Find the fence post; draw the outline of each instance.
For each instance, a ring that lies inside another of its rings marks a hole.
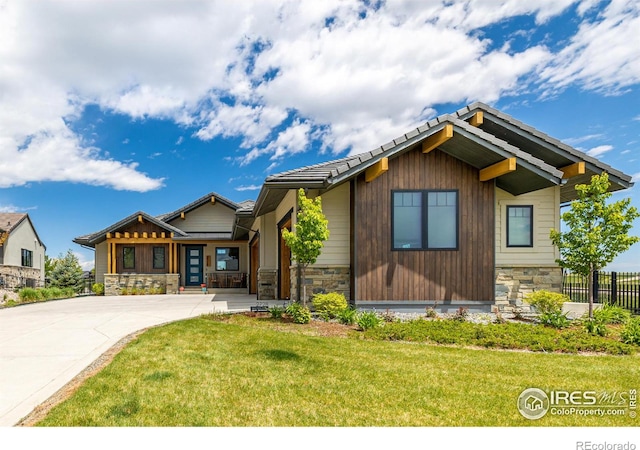
[[[594,270],[593,275],[593,293],[594,303],[598,303],[599,301],[599,272]],[[588,297],[587,299],[587,303],[589,301]]]
[[[611,281],[610,296],[611,294],[610,300],[610,304],[614,306],[617,302],[617,272],[611,272]]]

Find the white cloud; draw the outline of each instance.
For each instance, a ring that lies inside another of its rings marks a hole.
[[[235,159],[244,165],[267,155],[275,166],[288,155],[308,151],[316,141],[324,152],[367,151],[400,135],[434,115],[436,105],[475,101],[495,102],[503,96],[531,90],[531,79],[541,74],[544,91],[551,92],[577,82],[586,89],[616,92],[640,81],[640,46],[631,45],[640,26],[637,3],[613,0],[599,17],[587,18],[566,48],[556,55],[540,44],[522,51],[493,48],[480,29],[528,13],[541,25],[577,3],[579,19],[602,2],[595,0],[539,0],[531,3],[518,0],[389,0],[373,7],[356,0],[331,0],[304,3],[286,0],[244,0],[240,2],[115,2],[109,1],[75,2],[10,0],[0,3],[0,153],[0,187],[45,180],[68,181],[142,191],[162,187],[162,179],[148,176],[136,162],[115,161],[69,127],[89,103],[134,118],[154,117],[172,120],[190,129],[198,139],[239,138],[245,154]]]
[[[572,37],[570,44],[556,55],[553,62],[540,73],[545,82],[545,88],[551,92],[565,88],[571,84],[577,83],[586,89],[599,91],[609,94],[616,94],[628,87],[640,82],[640,45],[638,45],[638,31],[640,27],[640,3],[632,0],[612,0],[606,8],[595,20],[582,22],[576,35]]]
[[[632,182],[636,183],[640,182],[640,171],[639,173],[635,173],[632,177]]]
[[[0,213],[6,213],[23,212],[37,209],[37,207],[21,207],[9,204],[7,205],[1,205],[0,203]]]
[[[586,152],[589,156],[596,157],[600,156],[605,153],[611,151],[614,147],[610,145],[601,145],[591,149]]]
[[[564,142],[570,145],[574,146],[581,143],[592,140],[597,140],[601,139],[605,137],[603,134],[591,134],[589,135],[582,136],[571,138],[563,139]]]
[[[260,190],[262,187],[262,185],[243,185],[233,188],[237,191],[251,191]]]

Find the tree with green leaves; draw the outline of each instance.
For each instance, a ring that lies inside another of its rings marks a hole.
[[[59,256],[52,265],[49,282],[50,286],[64,288],[72,288],[78,292],[81,290],[84,284],[83,279],[83,271],[79,263],[77,256],[69,249],[65,255],[60,254]]]
[[[303,189],[298,190],[298,207],[297,220],[294,232],[284,229],[282,233],[283,238],[287,246],[291,249],[292,257],[297,263],[298,267],[301,271],[303,287],[303,306],[306,306],[306,286],[304,283],[306,269],[310,264],[314,264],[321,253],[324,243],[329,237],[328,221],[322,212],[321,197],[319,196],[312,199],[307,198]]]
[[[571,209],[560,216],[569,230],[565,232],[551,230],[550,237],[553,243],[559,249],[560,257],[557,261],[560,266],[588,278],[589,317],[593,316],[594,293],[593,288],[593,274],[613,261],[616,256],[630,248],[634,243],[638,242],[640,238],[628,235],[634,221],[640,214],[635,207],[631,206],[629,197],[607,205],[607,199],[612,195],[608,190],[610,183],[606,172],[601,175],[593,175],[590,184],[578,184],[576,188],[578,198],[571,203]]]

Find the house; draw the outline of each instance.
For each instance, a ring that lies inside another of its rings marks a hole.
[[[119,277],[128,270],[150,275],[153,248],[150,240],[144,258],[131,260],[132,245],[139,245],[142,231],[163,233],[168,263],[156,270],[165,274],[181,275],[184,284],[209,282],[220,274],[217,256],[238,256],[232,265],[246,275],[246,289],[261,299],[297,299],[302,281],[282,236],[282,230],[295,228],[297,207],[296,194],[301,187],[310,197],[321,195],[324,212],[329,221],[330,237],[316,263],[307,269],[304,282],[311,292],[341,291],[356,307],[422,309],[436,304],[454,309],[461,306],[483,309],[519,304],[525,294],[536,289],[561,290],[562,271],[555,261],[559,255],[549,239],[549,230],[560,226],[560,205],[575,199],[575,184],[588,183],[592,175],[608,172],[612,191],[632,187],[631,177],[483,103],[474,103],[452,114],[443,115],[370,152],[268,176],[255,202],[236,204],[211,194],[176,212],[155,218],[139,212],[98,233],[76,239],[78,243],[96,247],[96,272]],[[216,264],[199,265],[208,254]],[[191,214],[200,218],[187,227]],[[136,255],[144,251],[135,247]]]
[[[237,210],[252,205],[251,201],[242,204],[238,204],[212,192],[175,211],[155,217],[140,210],[100,231],[73,239],[76,244],[95,249],[95,281],[105,285],[105,294],[114,295],[135,290],[143,292],[158,292],[177,293],[180,287],[200,289],[203,284],[213,288],[246,290],[247,278],[247,233],[236,232],[237,238],[231,238]]]
[[[46,248],[40,239],[28,213],[0,213],[0,287],[11,288],[27,286],[34,287],[44,285],[45,275],[45,254]]]

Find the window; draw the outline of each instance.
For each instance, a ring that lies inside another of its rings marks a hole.
[[[164,269],[165,267],[165,247],[153,247],[153,268],[156,269]]]
[[[135,247],[124,247],[123,250],[123,268],[126,269],[135,269]]]
[[[239,271],[239,247],[231,247],[229,248],[216,248],[216,271]]]
[[[506,225],[507,247],[533,247],[533,206],[512,206],[508,205],[506,208],[506,212],[507,220]]]
[[[458,191],[392,191],[392,234],[394,250],[413,249],[458,249]]]
[[[29,250],[25,249],[21,249],[21,265],[25,267],[33,267],[33,252]]]

